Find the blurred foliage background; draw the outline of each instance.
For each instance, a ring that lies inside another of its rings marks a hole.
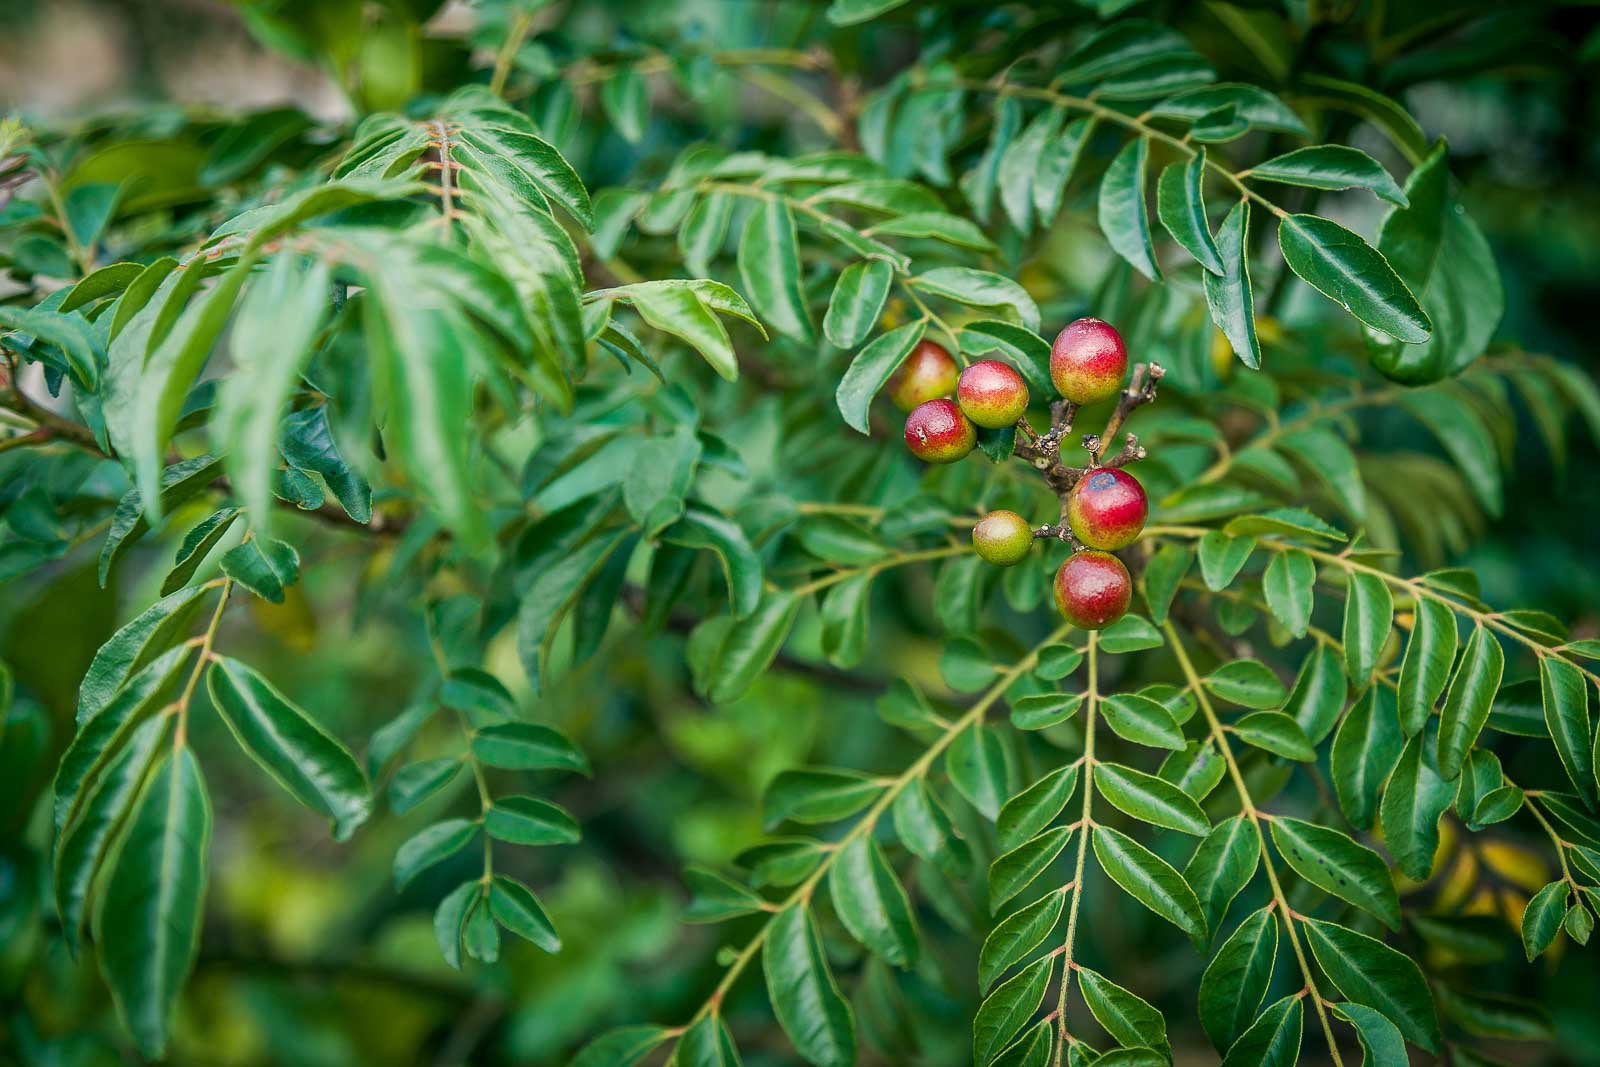
[[[551,1064],[613,1022],[687,1017],[717,978],[717,945],[743,941],[733,929],[681,925],[683,863],[722,865],[760,835],[758,794],[776,770],[802,761],[865,767],[892,765],[896,737],[871,711],[886,681],[903,675],[937,686],[942,638],[926,630],[931,576],[904,575],[884,608],[872,661],[851,673],[789,660],[740,701],[713,709],[689,694],[681,632],[641,641],[624,629],[540,705],[605,772],[551,793],[584,825],[579,847],[517,851],[517,874],[539,887],[565,938],[559,957],[515,944],[497,965],[452,972],[440,961],[430,925],[432,902],[461,876],[447,864],[397,895],[390,880],[394,847],[458,793],[402,818],[377,818],[348,845],[333,845],[319,821],[246,773],[218,788],[211,907],[171,1062],[185,1064]],[[1585,7],[1481,4],[1481,15],[1445,36],[1422,27],[1386,74],[1426,131],[1446,138],[1467,205],[1493,246],[1507,292],[1499,339],[1600,370],[1591,330],[1600,287],[1599,13]],[[93,652],[133,607],[154,600],[162,569],[124,567],[109,589],[98,589],[92,551],[0,587],[0,650],[33,714],[15,717],[0,746],[0,1062],[75,1066],[135,1062],[92,965],[68,957],[32,896],[47,824],[32,801],[70,734],[77,684]],[[349,92],[381,93],[396,67],[379,40],[349,40],[350,62],[370,75],[351,83],[286,47],[267,48],[247,6],[198,0],[2,0],[0,13],[0,103],[49,123],[134,112],[155,131],[165,109],[218,114],[289,104],[334,127],[355,115]],[[362,580],[392,562],[361,537],[307,528],[320,560],[281,608],[258,602],[228,619],[225,639],[356,747],[418,696],[421,621]],[[1519,425],[1506,512],[1452,562],[1477,570],[1488,602],[1549,609],[1584,636],[1600,630],[1600,453],[1579,435],[1558,470],[1533,424]],[[632,146],[592,115],[563,146],[592,189],[627,184],[705,132],[704,113],[734,130],[730,144],[791,153],[827,143],[807,118],[757,85],[738,83],[738,92],[695,108],[663,92],[649,139]],[[808,47],[818,33],[822,3],[642,0],[571,5],[564,27],[589,42],[713,41],[719,48]],[[1112,963],[1129,986],[1164,991],[1179,1064],[1212,1060],[1185,1004],[1205,961],[1158,931],[1150,916],[1108,896],[1088,902],[1086,964]],[[1568,952],[1540,970],[1536,996],[1555,1014],[1558,1042],[1538,1063],[1600,1063],[1600,978],[1593,958]],[[1492,836],[1470,850],[1449,847],[1445,872],[1419,891],[1456,906],[1542,885],[1548,858]],[[398,92],[485,78],[499,32],[464,2],[427,14],[428,47]],[[779,388],[720,429],[737,446],[758,485],[827,480],[794,454],[773,455],[770,425],[791,417]],[[915,1027],[928,1064],[965,1061],[973,992],[916,987]],[[1079,308],[1110,257],[1097,235],[1066,231],[1048,249],[1062,261],[1028,282],[1058,285],[1057,308]],[[917,17],[912,13],[837,60],[854,84],[878,85],[916,54]],[[752,1066],[795,1062],[750,982],[725,1009]],[[1199,46],[1225,75],[1253,62],[1223,24],[1198,14]],[[241,757],[218,735],[195,738],[219,782]],[[1351,13],[1305,51],[1341,49],[1369,4],[1337,4]],[[931,942],[967,974],[977,942],[954,935]],[[1379,151],[1373,131],[1351,123],[1348,142]],[[503,679],[521,679],[512,651],[501,648]],[[171,556],[170,538],[135,550],[151,558]],[[536,66],[553,58],[530,48],[518,60]],[[1293,330],[1296,307],[1269,308]],[[957,926],[965,902],[947,901],[948,921]],[[971,20],[1002,16],[974,4]],[[1507,1062],[1535,1062],[1511,1046]],[[817,640],[811,619],[799,643]]]

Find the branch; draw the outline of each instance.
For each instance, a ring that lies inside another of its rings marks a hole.
[[[1083,781],[1081,787],[1083,791],[1078,847],[1073,876],[1067,930],[1062,950],[1063,969],[1056,1011],[1058,1036],[1054,1059],[1055,1067],[1061,1067],[1068,1038],[1066,1011],[1072,977],[1074,950],[1084,882],[1087,850],[1092,828],[1093,775],[1095,764],[1095,730],[1097,709],[1099,700],[1097,651],[1098,632],[1090,630],[1087,642],[1087,677],[1084,726],[1085,736]]]
[[[1266,873],[1275,902],[1321,1025],[1335,1067],[1344,1067],[1326,1008],[1296,926],[1296,921],[1273,866],[1262,826],[1262,813],[1257,809],[1228,741],[1226,734],[1175,627],[1170,620],[1163,627],[1191,691],[1195,696],[1214,740],[1222,755],[1244,812],[1257,834],[1262,866]]]

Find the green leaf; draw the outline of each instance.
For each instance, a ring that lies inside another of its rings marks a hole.
[[[1269,987],[1278,946],[1277,919],[1270,908],[1261,908],[1248,916],[1221,946],[1201,977],[1198,993],[1198,1011],[1203,1028],[1215,1047],[1227,1051],[1252,1024]]]
[[[1195,851],[1184,870],[1184,879],[1193,889],[1203,909],[1207,930],[1219,929],[1232,902],[1254,875],[1261,853],[1261,842],[1255,827],[1241,814],[1217,823]]]
[[[390,806],[396,814],[403,814],[412,809],[442,788],[461,770],[462,762],[458,757],[447,757],[409,764],[397,771],[390,783],[389,790]]]
[[[1269,711],[1258,711],[1242,717],[1230,728],[1246,743],[1287,759],[1311,763],[1316,757],[1315,749],[1297,721],[1283,712]]]
[[[1077,969],[1078,982],[1086,1004],[1097,1021],[1118,1044],[1135,1048],[1146,1048],[1158,1050],[1157,1060],[1165,1065],[1170,1059],[1166,1023],[1161,1013],[1146,1001],[1091,969],[1081,967]]]
[[[1171,712],[1161,704],[1147,697],[1136,694],[1116,694],[1107,697],[1100,703],[1099,710],[1107,723],[1120,737],[1137,744],[1177,751],[1185,748],[1185,739]]]
[[[151,521],[140,491],[136,488],[128,491],[117,504],[99,559],[97,574],[100,586],[105,587],[110,569],[122,552],[150,529]],[[216,476],[221,464],[216,457],[206,454],[166,466],[161,475],[161,502],[163,508],[173,508],[202,492]]]
[[[680,1040],[673,1054],[672,1063],[677,1067],[741,1067],[741,1062],[726,1025],[718,1015],[712,1013],[704,1016],[687,1031]]]
[[[1401,406],[1429,428],[1466,479],[1474,494],[1488,513],[1498,517],[1503,512],[1503,488],[1498,457],[1493,443],[1494,438],[1475,408],[1460,398],[1441,389],[1407,391],[1401,398]]]
[[[1159,549],[1147,564],[1141,579],[1142,589],[1153,621],[1158,626],[1166,623],[1171,604],[1194,559],[1194,550],[1186,544],[1168,544]],[[1134,615],[1125,615],[1101,632],[1100,641],[1105,651],[1115,653],[1157,647],[1163,642],[1161,636],[1148,621]]]
[[[1348,693],[1343,664],[1337,650],[1325,644],[1317,644],[1303,662],[1284,709],[1300,726],[1313,746],[1320,744],[1337,723]]]
[[[511,770],[557,770],[589,774],[589,764],[580,751],[559,732],[549,727],[531,723],[518,722],[493,725],[478,730],[472,735],[471,746],[473,755],[488,766]]]
[[[1431,338],[1417,346],[1393,345],[1374,353],[1373,365],[1387,377],[1412,384],[1438,381],[1463,369],[1484,352],[1504,312],[1503,287],[1492,251],[1453,190],[1443,141],[1410,174],[1406,186],[1410,206],[1392,208],[1380,226],[1377,245],[1417,296],[1435,326]]]
[[[568,812],[556,805],[532,796],[513,795],[497,797],[483,815],[485,828],[492,838],[517,844],[536,846],[576,843],[580,838],[579,824]]]
[[[998,731],[979,722],[957,735],[946,751],[945,763],[952,782],[965,798],[988,819],[994,820],[1010,792],[1007,753],[1005,745]]]
[[[1504,662],[1504,652],[1498,640],[1486,627],[1479,625],[1469,639],[1440,714],[1438,736],[1438,771],[1445,780],[1454,780],[1459,774],[1487,719],[1501,680]]]
[[[1383,166],[1360,149],[1342,145],[1319,145],[1297,149],[1252,167],[1242,177],[1326,190],[1365,189],[1403,208],[1408,202],[1406,195]]]
[[[1223,1067],[1291,1067],[1298,1062],[1303,1032],[1303,1006],[1300,997],[1291,995],[1283,998],[1268,1007],[1229,1049],[1222,1062]]]
[[[1569,897],[1567,883],[1563,881],[1555,881],[1546,885],[1530,899],[1524,910],[1521,922],[1521,933],[1527,959],[1530,963],[1550,948],[1561,931]]]
[[[691,893],[691,898],[683,913],[683,921],[691,923],[714,923],[763,910],[764,902],[761,897],[743,885],[707,868],[690,865],[684,872],[685,881]]]
[[[1074,831],[1070,827],[1060,826],[1048,830],[998,857],[991,865],[988,874],[989,905],[991,914],[1034,881],[1050,865],[1066,846]]]
[[[394,877],[396,888],[402,890],[419,874],[460,851],[476,837],[480,828],[476,821],[460,818],[438,822],[424,828],[401,844],[396,852],[394,862]]]
[[[186,585],[200,565],[221,540],[241,512],[238,507],[225,507],[213,513],[186,534],[175,556],[175,565],[163,581],[161,592],[164,597]]]
[[[70,952],[77,953],[90,890],[116,835],[128,817],[146,775],[166,734],[166,717],[147,718],[107,762],[80,804],[76,804],[76,816],[57,829],[53,857],[53,882],[57,911]]]
[[[637,1067],[649,1053],[669,1039],[672,1031],[654,1024],[636,1024],[616,1028],[596,1038],[581,1049],[568,1067]]]
[[[986,308],[1008,308],[1016,317],[1021,326],[1036,333],[1040,327],[1040,312],[1034,300],[1019,283],[996,273],[963,267],[939,267],[924,272],[910,279],[910,284],[921,290],[961,304]]]
[[[1153,825],[1199,836],[1207,834],[1212,826],[1197,803],[1179,788],[1153,775],[1114,763],[1102,762],[1096,764],[1090,776],[1095,788],[1108,802],[1130,816]]]
[[[1226,279],[1226,269],[1220,252],[1210,232],[1203,196],[1203,180],[1206,168],[1205,150],[1201,148],[1186,162],[1172,163],[1163,170],[1158,180],[1157,195],[1157,214],[1165,230],[1210,274]]]
[[[1380,794],[1405,745],[1396,714],[1392,691],[1373,685],[1367,689],[1351,708],[1336,732],[1330,754],[1330,770],[1341,809],[1356,829],[1371,829],[1377,814]]]
[[[1438,600],[1420,596],[1416,601],[1414,622],[1399,672],[1397,705],[1403,732],[1409,737],[1418,733],[1431,715],[1434,704],[1444,692],[1454,662],[1458,636],[1454,612]]]
[[[1106,874],[1126,892],[1159,916],[1176,925],[1198,941],[1207,936],[1206,919],[1196,895],[1182,876],[1165,861],[1130,837],[1101,824],[1093,829],[1093,844],[1096,857]]]
[[[1281,252],[1293,272],[1367,325],[1405,343],[1420,343],[1430,337],[1432,323],[1410,290],[1380,254],[1355,233],[1334,222],[1309,214],[1294,214],[1281,219],[1278,233]]]
[[[858,353],[840,380],[835,393],[836,402],[845,423],[862,434],[869,434],[869,411],[872,400],[894,372],[922,339],[926,329],[926,321],[918,319],[880,335]]]
[[[276,467],[280,420],[332,306],[331,270],[325,262],[281,254],[246,294],[230,334],[233,369],[219,387],[216,413],[211,423],[227,467],[234,493],[248,510],[256,527],[264,532],[271,528],[271,476]]]
[[[632,64],[623,64],[603,81],[600,91],[600,98],[603,110],[611,125],[627,142],[636,144],[642,139],[649,119],[649,88],[644,76]]]
[[[1596,809],[1596,750],[1591,749],[1591,722],[1588,706],[1590,686],[1578,668],[1568,661],[1552,655],[1539,656],[1541,699],[1545,721],[1569,779],[1590,809]]]
[[[1240,659],[1223,664],[1201,681],[1206,689],[1218,698],[1243,707],[1255,709],[1269,709],[1281,707],[1287,699],[1287,691],[1275,673],[1258,659]]]
[[[459,971],[461,965],[462,931],[471,908],[478,903],[482,895],[482,883],[475,879],[463,883],[441,900],[434,913],[434,932],[443,957],[448,965]]]
[[[1408,956],[1371,937],[1332,923],[1308,918],[1301,923],[1319,965],[1336,988],[1350,1000],[1378,1010],[1394,1022],[1408,1041],[1430,1052],[1439,1052],[1440,1034],[1432,998],[1426,982],[1416,963]]]
[[[1187,742],[1184,750],[1169,753],[1159,768],[1159,776],[1175,785],[1198,801],[1202,801],[1210,794],[1226,775],[1225,762],[1210,741],[1195,741]]]
[[[1308,511],[1296,508],[1282,508],[1255,515],[1240,516],[1229,521],[1224,528],[1225,533],[1237,536],[1261,536],[1280,535],[1292,538],[1322,538],[1334,541],[1343,541],[1347,539],[1343,533]]]
[[[851,667],[859,664],[866,650],[866,632],[869,620],[869,597],[873,574],[869,571],[860,573],[835,584],[825,593],[819,608],[819,616],[822,626],[821,642],[824,654],[838,667]]]
[[[1253,553],[1257,543],[1255,538],[1246,536],[1232,536],[1220,530],[1210,530],[1202,537],[1198,545],[1198,556],[1203,580],[1209,590],[1219,591],[1230,585]]]
[[[994,1061],[999,1054],[1023,1028],[1042,1003],[1054,967],[1054,957],[1047,956],[1035,962],[997,988],[980,1004],[973,1023],[973,1063],[983,1067]]]
[[[815,330],[802,289],[799,253],[793,214],[786,200],[776,198],[760,202],[747,218],[739,243],[737,259],[742,287],[762,319],[779,331],[805,343],[814,342]]]
[[[25,333],[37,340],[59,348],[65,357],[73,379],[82,388],[91,393],[99,390],[102,367],[107,363],[107,354],[102,336],[88,320],[79,315],[69,314],[68,300],[63,300],[58,310],[9,306],[0,307],[0,327]],[[79,284],[79,288],[89,281],[87,277]]]
[[[743,299],[729,287],[710,282],[668,280],[638,283],[614,291],[618,298],[626,298],[649,326],[683,340],[693,347],[720,376],[729,381],[738,379],[738,362],[727,329],[715,312],[720,311],[751,321],[755,321]]]
[[[205,784],[192,751],[184,746],[160,762],[142,792],[105,890],[96,926],[101,969],[115,1001],[118,1013],[144,1056],[157,1060],[165,1055],[175,1004],[195,960],[204,908],[212,818]]]
[[[504,875],[495,875],[489,887],[488,900],[489,911],[495,921],[513,934],[531,942],[546,952],[555,953],[560,951],[561,943],[558,933],[535,896],[525,885]]]
[[[852,348],[865,339],[873,330],[883,309],[895,273],[890,263],[880,259],[872,259],[852,264],[841,273],[831,296],[824,322],[824,333],[830,342],[840,348]]]
[[[290,702],[255,670],[231,658],[216,656],[207,674],[207,688],[215,707],[245,751],[301,803],[333,820],[335,839],[344,840],[371,815],[371,793],[361,765],[343,744],[301,709]]]
[[[1364,1067],[1408,1067],[1410,1060],[1404,1046],[1404,1039],[1398,1028],[1383,1014],[1367,1006],[1350,1002],[1340,1002],[1329,1006],[1333,1013],[1354,1026],[1365,1054]]]
[[[874,225],[867,232],[874,236],[898,236],[939,240],[957,247],[989,252],[995,246],[976,224],[963,217],[936,211],[905,214]]]
[[[1084,693],[1054,692],[1028,695],[1012,702],[1010,717],[1013,726],[1022,730],[1041,730],[1065,722],[1077,713],[1084,700]]]
[[[1207,272],[1202,278],[1208,310],[1214,325],[1224,334],[1237,357],[1249,368],[1256,369],[1260,367],[1260,347],[1256,329],[1253,292],[1248,263],[1249,201],[1241,199],[1228,213],[1217,233],[1215,243],[1221,264],[1220,276]]]
[[[1276,442],[1277,446],[1304,464],[1328,490],[1346,514],[1359,523],[1365,519],[1365,489],[1354,453],[1342,437],[1327,428],[1311,428],[1281,435]]]
[[[1303,121],[1291,108],[1275,95],[1257,86],[1243,83],[1222,83],[1184,91],[1166,99],[1151,108],[1149,115],[1196,122],[1219,108],[1233,107],[1241,120],[1253,127],[1295,134],[1301,137],[1309,137],[1310,133]]]
[[[685,512],[685,499],[691,488],[703,453],[703,446],[693,425],[681,422],[671,433],[651,438],[647,445],[637,450],[624,486],[623,499],[629,513],[640,526],[644,537],[655,538],[661,531],[679,520]]]
[[[882,780],[854,772],[820,767],[787,770],[778,774],[767,788],[763,802],[763,823],[769,830],[788,820],[806,823],[831,823],[862,809],[879,797],[886,787]]]
[[[905,891],[879,846],[866,836],[858,836],[842,847],[829,873],[829,888],[835,910],[846,929],[862,944],[893,966],[914,967],[918,956],[919,941],[911,906]]]
[[[997,842],[1002,851],[1012,849],[1039,833],[1058,816],[1076,790],[1079,764],[1070,764],[1046,775],[1007,801],[998,814],[996,822]]]
[[[802,1057],[818,1067],[851,1067],[855,1061],[855,1026],[850,1006],[841,995],[828,966],[809,908],[803,901],[789,906],[770,919],[761,953],[769,999],[779,1023]]]
[[[979,982],[981,991],[986,991],[1003,972],[1041,944],[1056,926],[1064,908],[1067,891],[1057,889],[1013,913],[995,927],[984,941],[979,957]]]
[[[832,0],[826,12],[829,22],[838,26],[847,26],[867,21],[903,5],[907,0]]]
[[[1316,567],[1311,557],[1299,549],[1289,549],[1275,554],[1269,564],[1263,577],[1263,590],[1267,603],[1273,614],[1294,637],[1303,637],[1308,631],[1314,600],[1314,589],[1316,578]]]
[[[1277,815],[1269,823],[1274,843],[1290,867],[1305,880],[1323,890],[1373,914],[1394,930],[1399,929],[1400,917],[1399,901],[1387,863],[1378,854],[1339,830]]]
[[[970,865],[970,855],[947,811],[923,778],[919,777],[902,788],[893,801],[892,812],[896,833],[906,848],[919,857],[938,863],[944,870],[964,874]]]
[[[1414,880],[1421,881],[1430,876],[1439,842],[1438,820],[1454,799],[1454,790],[1439,775],[1425,756],[1425,745],[1431,732],[1425,731],[1412,738],[1405,746],[1384,790],[1380,814],[1384,839],[1403,872]]]
[[[718,558],[723,570],[729,593],[730,608],[736,617],[742,618],[752,613],[759,606],[762,593],[762,564],[742,529],[734,522],[716,513],[695,505],[689,505],[682,520],[665,530],[661,535],[664,542],[689,548],[711,550]]]
[[[1099,187],[1098,216],[1100,227],[1112,249],[1149,280],[1159,280],[1161,273],[1155,256],[1144,189],[1149,147],[1146,138],[1139,136],[1130,141],[1120,150],[1107,169]]]
[[[782,590],[765,593],[755,611],[732,628],[719,647],[711,668],[707,695],[715,703],[731,702],[744,694],[767,669],[785,641],[804,600]]]

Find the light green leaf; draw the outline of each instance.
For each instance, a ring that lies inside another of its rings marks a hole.
[[[1034,300],[1019,283],[996,273],[963,267],[938,267],[924,272],[910,279],[910,284],[923,291],[969,306],[1006,308],[1013,312],[1022,326],[1036,333],[1040,326],[1040,312]]]
[[[1232,536],[1220,530],[1210,530],[1202,537],[1198,545],[1198,556],[1203,580],[1210,590],[1219,591],[1229,586],[1252,554],[1257,544],[1255,538],[1246,536]]]
[[[1314,588],[1316,577],[1316,566],[1309,555],[1297,548],[1275,553],[1263,577],[1263,591],[1269,607],[1274,615],[1294,637],[1303,637],[1308,630],[1314,601]]]
[[[762,319],[779,331],[807,344],[815,340],[815,329],[801,286],[800,260],[793,213],[785,200],[776,198],[760,202],[747,218],[739,243],[737,258],[742,287]]]

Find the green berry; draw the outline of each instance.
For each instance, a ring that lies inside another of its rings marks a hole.
[[[1026,558],[1034,540],[1034,532],[1025,519],[1014,511],[996,510],[985,514],[973,528],[972,539],[975,551],[984,561],[1000,566],[1012,566]]]

